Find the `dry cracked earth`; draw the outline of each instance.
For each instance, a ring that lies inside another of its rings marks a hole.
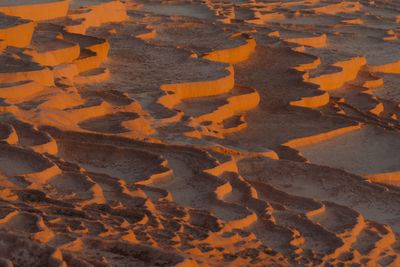
[[[400,266],[400,41],[400,4],[396,1],[287,0],[280,2],[272,0],[120,0],[1,0],[0,8],[0,266],[147,266]]]

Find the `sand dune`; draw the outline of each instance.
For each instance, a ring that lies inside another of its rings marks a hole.
[[[398,155],[400,106],[398,88],[400,68],[398,29],[400,5],[395,1],[269,1],[47,0],[3,0],[0,7],[0,266],[400,266],[400,159]]]

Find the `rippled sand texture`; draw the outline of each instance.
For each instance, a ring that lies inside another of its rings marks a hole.
[[[396,1],[250,1],[60,0],[3,0],[0,4],[0,233],[0,266],[316,266],[400,266],[400,134],[400,47],[399,40],[400,4]]]

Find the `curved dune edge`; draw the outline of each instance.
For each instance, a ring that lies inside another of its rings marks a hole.
[[[310,77],[308,70],[317,68],[320,64],[320,59],[318,58],[312,62],[307,64],[302,64],[294,68],[295,69],[301,71],[306,71],[303,77],[303,81],[311,83],[319,86],[318,90],[325,91],[319,95],[314,96],[310,97],[302,97],[301,100],[293,101],[290,102],[290,105],[304,107],[312,108],[316,108],[321,107],[329,103],[330,97],[328,91],[340,88],[342,86],[347,82],[354,80],[357,76],[360,70],[364,70],[364,68],[367,60],[363,57],[356,57],[349,60],[336,63],[331,66],[333,66],[341,68],[341,71],[328,74],[322,74],[318,76],[314,77]],[[364,85],[375,86],[373,85],[379,86],[379,82],[373,82],[371,83],[367,83]]]
[[[1,129],[1,134],[2,132],[1,140],[6,142],[9,144],[14,145],[12,144],[17,144],[18,140],[18,136],[13,126],[6,124],[2,124],[0,125]]]
[[[219,95],[228,92],[234,88],[234,70],[231,64],[226,70],[231,74],[223,78],[213,81],[196,82],[188,83],[170,84],[162,85],[161,89],[167,93],[167,94],[158,99],[157,103],[159,103],[170,109],[181,102],[181,99]],[[206,121],[211,121],[214,123],[219,123],[241,111],[251,109],[257,106],[259,102],[259,95],[255,89],[251,89],[253,92],[238,96],[232,96],[227,99],[228,104],[222,106],[210,113],[194,118],[194,120],[200,123]],[[238,47],[210,52],[202,58],[214,61],[233,64],[247,59],[254,50],[256,44],[253,38],[246,34],[239,33],[231,36],[231,38],[245,37],[246,44]],[[245,121],[234,127],[219,129],[218,130],[224,133],[229,133],[239,131],[247,126]],[[186,132],[184,135],[197,138],[200,137],[199,132]]]
[[[294,148],[324,141],[350,132],[358,130],[361,128],[361,124],[359,124],[354,126],[350,126],[334,130],[324,133],[319,134],[312,136],[294,139],[287,142],[281,145],[283,145],[288,146]]]
[[[241,46],[228,49],[214,51],[206,53],[206,55],[202,57],[209,60],[226,63],[233,64],[240,62],[247,59],[251,53],[254,51],[256,44],[255,40],[249,35],[245,34],[237,34],[230,37],[235,38],[243,37],[246,44]]]
[[[232,66],[230,66],[225,69],[230,73],[226,76],[219,79],[213,81],[191,82],[187,83],[167,84],[161,85],[161,89],[166,92],[172,92],[176,94],[180,99],[189,98],[217,95],[230,91],[233,87],[234,83],[234,71]]]
[[[151,28],[147,26],[146,29],[147,30],[149,31],[141,34],[136,35],[136,37],[146,41],[146,40],[150,40],[156,37],[157,33],[157,31],[156,30]]]
[[[21,19],[21,24],[15,25],[10,25],[10,27],[8,27],[0,29],[0,39],[2,39],[7,45],[11,46],[20,47],[24,47],[29,45],[34,31],[35,25],[35,23],[31,21],[26,21],[28,20],[22,21]]]
[[[99,67],[101,63],[106,60],[109,48],[109,43],[105,40],[93,37],[83,36],[66,33],[65,36],[67,40],[53,39],[46,39],[41,41],[45,46],[52,42],[62,44],[67,47],[46,49],[38,53],[35,49],[24,50],[24,54],[33,58],[31,60],[44,66],[49,66],[55,69],[50,70],[48,67],[41,67],[36,70],[21,72],[0,73],[0,83],[6,83],[23,82],[27,80],[33,80],[45,86],[50,86],[54,85],[54,78],[72,78],[80,73],[84,73],[77,81],[78,83],[91,82],[97,82],[105,80],[109,78],[108,69],[98,73],[94,73],[88,76],[85,72],[90,71]],[[81,54],[84,50],[89,51],[89,55]],[[82,46],[79,45],[81,42],[80,38],[84,40]],[[31,90],[26,90],[25,95]]]
[[[227,99],[227,104],[219,107],[213,112],[196,117],[195,120],[199,122],[206,121],[212,121],[218,123],[225,119],[230,117],[234,115],[238,112],[248,110],[254,108],[259,104],[260,98],[258,92],[252,88],[235,85],[235,87],[241,88],[245,89],[249,91],[239,95],[232,96]]]
[[[79,57],[80,52],[80,48],[78,44],[62,41],[64,44],[68,44],[70,46],[59,49],[50,51],[41,52],[33,51],[25,51],[25,54],[31,56],[33,61],[45,66],[54,66],[66,63],[69,63]],[[60,42],[61,40],[56,40]]]
[[[374,77],[374,79],[365,81],[362,85],[363,86],[367,88],[371,89],[379,87],[383,85],[383,79],[379,77]]]
[[[384,112],[384,106],[381,102],[377,104],[373,109],[369,110],[369,112],[378,116]]]
[[[336,14],[342,12],[353,12],[360,11],[362,4],[357,2],[350,2],[344,1],[337,4],[334,4],[326,6],[319,7],[311,9],[312,10],[318,13],[329,14]]]
[[[11,16],[15,16],[36,21],[49,20],[57,18],[66,16],[69,6],[70,0],[58,0],[53,2],[45,1],[41,2],[36,0],[38,3],[19,5],[18,3],[15,5],[14,1],[8,1],[0,6],[0,12]]]
[[[391,184],[397,186],[400,184],[400,173],[399,171],[395,171],[393,172],[378,173],[368,174],[360,174],[360,176],[364,177],[373,182],[384,183]]]
[[[328,92],[322,92],[320,95],[307,97],[301,97],[301,100],[296,101],[292,101],[291,100],[290,105],[295,106],[306,107],[311,108],[315,108],[320,107],[326,105],[329,101],[330,98]]]
[[[110,74],[108,69],[104,68],[99,68],[95,69],[92,69],[88,71],[84,72],[81,72],[80,75],[76,76],[74,81],[78,84],[93,83],[104,81],[109,79],[110,78]]]
[[[75,128],[76,129],[80,127],[76,126],[81,122],[90,119],[103,116],[117,112],[136,112],[140,113],[141,109],[139,105],[134,102],[130,105],[122,108],[113,106],[107,102],[101,102],[100,104],[81,108],[77,109],[70,108],[63,111],[55,109],[51,106],[42,108],[42,112],[43,116],[40,120],[44,124],[52,125],[64,128],[62,125]],[[128,121],[125,122],[127,127],[135,128],[135,125],[141,126],[140,121],[133,122]],[[147,125],[143,122],[143,126]],[[80,79],[78,76],[78,83]]]
[[[43,90],[43,86],[40,84],[36,82],[31,80],[30,82],[29,80],[27,81],[12,83],[1,84],[0,87],[0,97],[11,99],[25,97],[32,95],[39,92]]]
[[[116,0],[114,1],[109,1],[98,4],[94,3],[94,5],[84,5],[78,9],[74,9],[69,11],[68,16],[72,21],[71,23],[65,25],[65,28],[68,32],[73,33],[84,34],[89,27],[94,27],[99,26],[103,23],[110,22],[121,22],[127,19],[126,11],[124,5],[120,1]]]
[[[349,60],[340,62],[333,64],[333,65],[341,68],[342,70],[339,72],[335,72],[331,74],[323,74],[319,76],[315,77],[305,77],[304,81],[316,84],[320,86],[320,90],[328,91],[329,90],[336,89],[342,86],[344,83],[355,79],[360,69],[367,63],[365,57],[356,57]]]
[[[23,72],[7,73],[0,73],[0,83],[14,83],[26,81],[31,80],[35,81],[45,86],[50,86],[54,85],[54,80],[52,72],[49,68],[46,67],[38,70],[27,71]]]
[[[366,65],[364,68],[364,70],[371,72],[375,72],[392,73],[396,74],[400,73],[400,61],[396,61],[398,62],[387,63],[387,64],[371,66],[372,65]]]
[[[310,63],[307,63],[301,64],[293,68],[299,71],[305,71],[315,69],[321,64],[321,61],[319,57],[316,57],[314,61]]]
[[[326,41],[327,39],[326,34],[321,34],[323,35],[313,37],[295,38],[283,38],[283,40],[284,40],[291,43],[296,43],[300,45],[308,46],[317,48],[321,48],[326,46],[327,45]]]

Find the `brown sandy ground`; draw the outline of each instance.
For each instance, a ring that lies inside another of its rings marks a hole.
[[[0,7],[0,266],[400,266],[400,159],[398,155],[400,103],[397,93],[400,69],[398,30],[400,5],[395,1],[238,1],[46,0],[20,1],[4,0]]]

